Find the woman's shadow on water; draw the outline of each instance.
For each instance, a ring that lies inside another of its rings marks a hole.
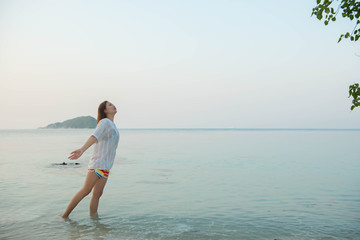
[[[66,222],[70,223],[69,224],[69,235],[70,233],[69,239],[72,239],[87,238],[91,237],[91,239],[108,239],[107,235],[113,230],[110,226],[111,225],[101,223],[101,218],[96,214],[94,215],[90,216],[90,225],[88,224],[81,224],[76,221],[70,219],[66,219]]]

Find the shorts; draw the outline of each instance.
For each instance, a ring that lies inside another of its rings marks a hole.
[[[107,179],[109,175],[109,170],[97,169],[88,169],[88,172],[95,172],[95,173],[98,177],[102,178],[102,177]]]

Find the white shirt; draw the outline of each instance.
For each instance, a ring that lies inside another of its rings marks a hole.
[[[91,169],[95,169],[110,170],[113,164],[119,140],[119,133],[117,129],[115,124],[107,118],[103,118],[105,119],[100,120],[96,127],[95,131],[92,135],[97,139],[97,143],[95,143],[94,151],[89,163],[88,168]]]

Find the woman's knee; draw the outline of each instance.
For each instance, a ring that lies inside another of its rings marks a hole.
[[[93,193],[93,197],[98,199],[102,196],[103,192],[102,190],[100,191],[94,191]]]
[[[84,196],[85,196],[89,195],[92,189],[93,188],[82,188],[81,190]]]

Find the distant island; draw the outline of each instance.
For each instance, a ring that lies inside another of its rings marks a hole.
[[[67,120],[63,122],[57,122],[49,125],[45,127],[42,127],[42,129],[48,129],[67,128],[95,128],[97,124],[96,119],[90,116],[83,116]]]

